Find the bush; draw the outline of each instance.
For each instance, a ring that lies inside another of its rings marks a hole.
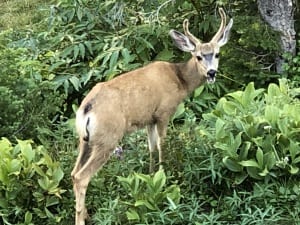
[[[0,137],[3,136],[13,139],[15,137],[22,138],[37,137],[39,127],[51,127],[51,123],[62,107],[64,99],[64,97],[54,90],[54,86],[51,82],[51,78],[43,64],[36,60],[31,59],[29,50],[21,48],[10,48],[8,45],[10,41],[10,31],[0,33],[0,62],[1,66],[0,71],[0,106],[2,110],[0,118],[0,123],[3,127],[0,131]]]
[[[270,84],[267,90],[261,89],[255,89],[253,83],[248,84],[244,91],[237,91],[229,94],[225,97],[221,98],[217,105],[215,110],[202,116],[207,121],[209,128],[215,127],[210,134],[209,138],[215,143],[214,147],[220,150],[223,155],[223,162],[228,169],[239,174],[234,175],[235,182],[239,184],[249,176],[256,179],[262,179],[266,177],[279,177],[283,175],[299,175],[300,159],[300,153],[299,148],[300,140],[298,135],[300,127],[300,118],[299,116],[300,104],[299,100],[295,98],[295,94],[299,93],[299,88],[290,89],[286,80],[283,79],[279,81],[279,85],[274,84]]]
[[[50,221],[46,224],[57,224],[63,219],[64,211],[61,207],[62,195],[65,191],[61,188],[60,183],[64,176],[64,173],[59,163],[53,160],[42,146],[33,147],[31,140],[17,140],[17,145],[12,145],[8,139],[3,138],[0,142],[0,152],[1,156],[0,161],[0,211],[2,223],[7,225],[14,224],[40,224],[44,221]]]

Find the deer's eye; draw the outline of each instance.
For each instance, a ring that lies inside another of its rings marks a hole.
[[[215,56],[215,58],[219,58],[220,54],[218,53],[216,53]]]
[[[196,56],[197,60],[200,61],[202,60],[202,57],[200,56]]]

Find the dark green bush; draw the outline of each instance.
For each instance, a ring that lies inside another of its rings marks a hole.
[[[46,68],[43,64],[36,60],[31,59],[29,50],[22,48],[10,48],[8,45],[10,41],[10,32],[2,32],[0,35],[0,65],[0,106],[2,110],[0,117],[1,130],[0,131],[0,136],[4,136],[10,138],[17,137],[21,138],[30,137],[36,138],[37,136],[39,127],[50,127],[53,120],[63,106],[64,97],[54,90],[54,86],[51,81],[51,76],[46,72]]]

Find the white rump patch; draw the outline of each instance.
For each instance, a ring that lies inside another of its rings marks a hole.
[[[95,115],[91,112],[86,113],[88,114],[84,114],[84,110],[80,109],[76,112],[76,128],[77,132],[81,138],[87,137],[87,136],[91,137],[93,135],[95,126],[96,124]]]

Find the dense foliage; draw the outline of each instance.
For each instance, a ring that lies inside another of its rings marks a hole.
[[[74,129],[74,112],[84,96],[96,82],[109,80],[122,73],[144,65],[154,60],[185,61],[189,56],[178,51],[171,42],[168,33],[171,28],[181,30],[183,18],[189,18],[191,31],[204,41],[208,41],[218,28],[217,7],[222,6],[235,21],[229,44],[222,48],[220,69],[215,86],[207,85],[200,87],[180,106],[172,119],[164,147],[166,158],[164,170],[148,175],[149,159],[147,151],[146,133],[142,130],[125,137],[120,144],[121,155],[113,155],[110,161],[92,180],[87,192],[87,206],[91,217],[88,224],[280,224],[300,224],[300,188],[299,183],[300,153],[299,80],[300,62],[299,52],[296,56],[284,55],[286,61],[284,79],[274,72],[274,60],[280,53],[276,34],[260,19],[255,1],[176,0],[138,1],[64,0],[51,2],[38,0],[29,0],[22,5],[19,1],[7,1],[0,5],[9,9],[0,18],[0,26],[5,30],[0,33],[0,136],[4,137],[0,142],[0,224],[74,224],[74,199],[70,174],[75,161],[77,141]],[[9,17],[17,19],[8,21]]]

